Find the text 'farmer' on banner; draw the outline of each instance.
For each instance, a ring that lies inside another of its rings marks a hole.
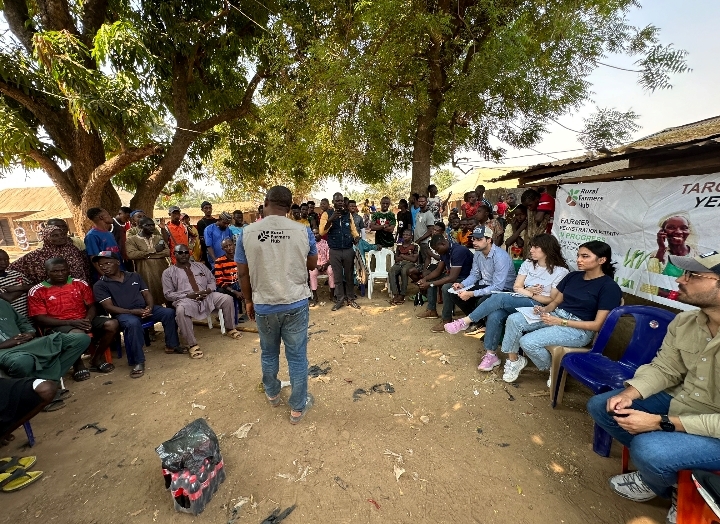
[[[683,272],[669,262],[668,255],[693,256],[715,250],[720,251],[720,237],[715,229],[720,217],[720,173],[708,175],[677,177],[672,178],[565,185],[558,187],[553,233],[559,240],[566,260],[574,268],[578,246],[591,240],[600,240],[610,245],[617,268],[615,279],[624,291],[662,304],[681,309],[694,309],[676,301],[678,285],[675,280]]]

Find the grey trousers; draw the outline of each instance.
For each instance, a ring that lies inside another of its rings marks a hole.
[[[333,271],[335,283],[335,301],[345,298],[353,301],[356,297],[354,290],[354,270],[355,252],[352,247],[347,249],[330,249],[329,261]]]
[[[176,321],[181,335],[189,346],[197,345],[197,341],[194,334],[192,319],[196,317],[199,313],[199,309],[196,302],[190,299],[182,299],[175,303],[176,317]],[[212,302],[213,308],[207,314],[217,310],[222,310],[226,330],[230,330],[235,329],[234,318],[235,320],[234,305],[234,301],[230,295],[217,292],[212,292],[205,300],[207,305],[208,300]]]

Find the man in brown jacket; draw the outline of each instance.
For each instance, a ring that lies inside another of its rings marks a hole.
[[[669,256],[671,263],[685,271],[677,280],[679,287],[678,301],[700,308],[679,314],[670,324],[662,345],[652,362],[637,369],[634,377],[625,383],[626,388],[598,395],[589,400],[588,410],[595,422],[621,443],[628,447],[637,471],[612,477],[609,485],[619,495],[638,502],[647,501],[658,495],[674,500],[666,522],[676,523],[676,492],[677,472],[685,469],[720,470],[720,361],[717,357],[720,350],[720,253],[715,251],[694,257]]]

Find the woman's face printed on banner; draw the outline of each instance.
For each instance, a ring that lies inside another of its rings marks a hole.
[[[676,217],[671,217],[663,224],[662,231],[669,247],[679,247],[684,246],[687,239],[690,233],[690,227],[688,222],[684,217],[674,216]]]

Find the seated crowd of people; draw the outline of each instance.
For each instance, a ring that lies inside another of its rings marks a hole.
[[[427,194],[401,199],[394,214],[388,197],[381,198],[379,209],[366,201],[359,211],[357,203],[336,192],[331,200],[322,199],[317,213],[313,201],[294,205],[287,217],[304,225],[315,239],[317,266],[308,272],[311,306],[318,307],[319,276],[326,276],[335,312],[346,305],[360,310],[355,289],[366,283],[365,252],[386,249],[394,251],[394,264],[387,270],[391,305],[403,305],[414,283],[417,318],[434,320],[431,332],[481,337],[484,351],[477,370],[488,373],[502,365],[502,381],[515,383],[530,360],[540,371],[550,371],[551,359],[547,346],[585,347],[590,345],[611,311],[622,303],[622,292],[615,279],[610,245],[596,240],[580,244],[572,272],[556,238],[550,234],[555,203],[546,193],[526,189],[517,205],[514,193],[502,196],[494,207],[484,198],[484,186],[466,194],[462,208],[451,210],[445,224],[448,200],[440,201],[432,184]],[[236,242],[242,238],[243,214],[239,211],[212,216],[212,204],[203,202],[204,217],[194,227],[177,206],[169,208],[169,221],[158,224],[138,210],[123,208],[116,218],[98,207],[87,211],[94,226],[85,238],[84,253],[73,243],[64,220],[49,220],[42,234],[43,245],[10,264],[8,254],[0,250],[0,371],[15,380],[0,379],[2,394],[33,398],[0,419],[0,437],[4,437],[39,410],[63,402],[56,384],[72,367],[75,381],[87,380],[93,371],[104,373],[113,370],[109,348],[122,332],[132,378],[144,376],[144,328],[159,321],[163,325],[166,353],[203,358],[191,322],[221,311],[226,335],[236,340],[244,299],[237,277]],[[671,256],[671,262],[680,269],[678,300],[700,308],[677,315],[655,360],[639,368],[624,389],[592,397],[587,408],[595,421],[628,448],[638,471],[613,477],[609,484],[618,495],[639,501],[672,496],[680,468],[720,469],[720,374],[715,360],[720,322],[720,254],[715,252],[694,257]],[[667,520],[674,522],[674,503]],[[81,355],[89,353],[89,368]]]

